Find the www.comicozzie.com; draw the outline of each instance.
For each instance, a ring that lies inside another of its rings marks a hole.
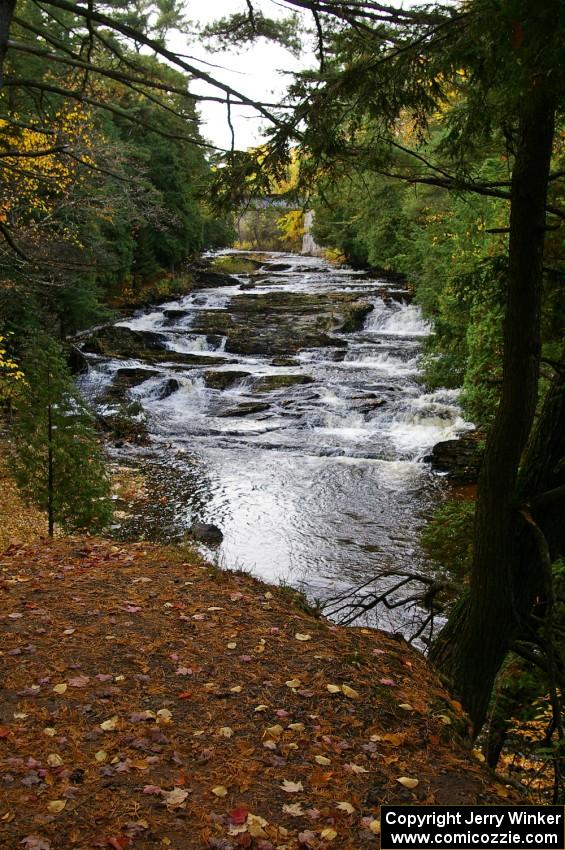
[[[564,806],[381,806],[381,850],[403,850],[416,847],[437,850],[448,848],[452,850],[489,850],[500,847],[511,848],[529,847],[538,850],[565,850],[565,823]]]

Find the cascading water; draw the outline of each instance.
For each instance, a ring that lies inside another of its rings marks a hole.
[[[334,268],[318,258],[262,254],[263,267],[251,292],[238,281],[232,286],[203,289],[119,323],[120,327],[157,334],[168,352],[201,358],[198,363],[166,360],[150,364],[151,374],[125,393],[124,400],[137,400],[145,409],[151,445],[113,449],[120,459],[141,462],[161,497],[160,505],[147,505],[144,513],[124,522],[121,534],[132,530],[178,540],[195,521],[214,522],[225,534],[219,557],[225,567],[246,567],[268,581],[283,580],[302,588],[312,597],[324,599],[389,567],[418,569],[423,563],[417,540],[422,518],[436,499],[437,479],[422,460],[435,443],[470,427],[462,420],[454,390],[426,393],[418,381],[421,341],[430,330],[416,306],[400,299],[397,287],[345,268]],[[239,298],[256,294],[300,294],[327,298],[328,294],[357,293],[373,305],[360,331],[332,334],[335,344],[293,351],[283,366],[266,353],[233,354],[225,334],[211,335],[197,330],[201,316],[214,310],[228,316]],[[95,358],[82,382],[84,393],[99,399],[123,367],[148,366],[140,361]],[[379,625],[391,628],[403,627],[401,611]],[[205,358],[214,361],[215,383],[210,383]],[[296,382],[286,386],[272,385],[273,376]]]

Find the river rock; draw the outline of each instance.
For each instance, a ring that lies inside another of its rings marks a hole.
[[[239,354],[291,355],[305,348],[322,347],[346,347],[345,340],[331,336],[335,332],[350,332],[361,327],[373,306],[356,292],[308,293],[283,292],[263,293],[259,292],[241,295],[233,299],[226,310],[206,310],[198,312],[192,327],[193,332],[227,336],[226,351]]]
[[[434,446],[430,455],[425,458],[431,465],[434,470],[448,473],[450,479],[458,483],[475,483],[478,477],[484,451],[482,445],[483,435],[476,432],[467,432],[457,439],[442,441]]]
[[[276,367],[296,367],[300,365],[300,361],[294,358],[281,356],[272,359],[270,364]]]
[[[314,378],[307,375],[279,374],[273,375],[261,376],[254,381],[253,388],[254,392],[271,392],[282,388],[286,388],[292,386],[309,384],[314,382]]]
[[[215,359],[197,354],[171,351],[167,346],[168,340],[166,335],[150,331],[141,331],[122,326],[108,326],[94,331],[90,337],[86,337],[82,343],[82,351],[112,358],[125,359],[138,359],[148,363],[178,363],[186,365],[213,365],[225,363],[227,358],[220,357]]]
[[[180,385],[179,381],[174,378],[169,378],[162,383],[157,389],[154,393],[154,397],[159,400],[163,400],[167,398],[179,389]]]
[[[189,530],[190,536],[196,541],[205,543],[209,545],[219,545],[223,540],[223,533],[216,525],[202,522],[195,522]]]
[[[241,417],[266,411],[270,408],[270,404],[262,402],[245,402],[240,404],[236,407],[225,410],[218,414],[219,417]]]
[[[224,390],[251,376],[249,372],[233,370],[227,371],[219,371],[209,370],[204,373],[204,379],[206,386],[213,389]]]
[[[239,284],[239,280],[235,277],[229,274],[211,271],[212,270],[200,270],[196,273],[195,288],[212,288],[230,286],[236,286]]]

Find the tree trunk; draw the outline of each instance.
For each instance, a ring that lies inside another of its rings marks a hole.
[[[470,715],[477,734],[483,724],[495,678],[523,618],[527,617],[543,582],[533,544],[526,554],[519,544],[524,535],[518,531],[521,522],[517,509],[517,487],[520,462],[529,437],[536,410],[540,351],[540,326],[545,210],[554,127],[554,100],[546,78],[536,75],[523,99],[511,191],[508,286],[504,327],[504,350],[502,394],[494,424],[489,434],[479,480],[472,573],[468,596],[442,631],[431,652],[431,659],[446,676]]]
[[[0,0],[0,88],[2,88],[4,80],[3,70],[10,30],[11,23],[16,4],[16,0]]]
[[[53,436],[52,413],[52,404],[49,399],[48,404],[48,477],[47,486],[48,490],[47,494],[48,498],[47,502],[48,522],[48,534],[51,538],[54,533],[54,491],[53,468]]]

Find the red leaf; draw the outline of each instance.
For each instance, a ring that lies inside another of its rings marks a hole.
[[[0,739],[3,739],[8,737],[10,733],[10,730],[6,727],[0,727]]]
[[[234,809],[229,812],[230,823],[234,825],[240,825],[244,824],[250,811],[247,808],[242,806]]]
[[[183,691],[178,694],[178,698],[181,699],[186,699],[190,698],[192,694],[191,693],[190,691]]]
[[[111,837],[107,839],[107,843],[116,850],[127,850],[131,846],[130,839],[124,836],[118,837]]]

